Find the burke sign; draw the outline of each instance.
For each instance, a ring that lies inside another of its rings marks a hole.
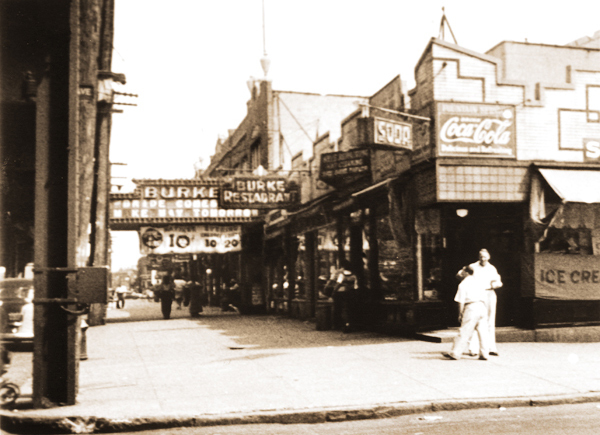
[[[233,182],[225,184],[221,189],[220,200],[220,206],[224,208],[270,209],[284,209],[299,202],[299,193],[296,183],[288,181],[287,178],[279,177],[238,177],[233,180]]]

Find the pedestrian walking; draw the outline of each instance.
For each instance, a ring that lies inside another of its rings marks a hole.
[[[443,352],[443,356],[450,359],[456,360],[460,359],[476,330],[479,338],[479,359],[483,360],[487,360],[489,355],[488,340],[488,329],[486,299],[487,301],[486,291],[478,280],[474,275],[474,269],[469,266],[463,269],[466,275],[459,285],[455,300],[459,305],[459,312],[458,319],[461,324],[458,335],[455,339],[451,352]]]
[[[486,302],[488,322],[489,350],[489,354],[495,356],[500,356],[497,349],[495,328],[496,318],[497,296],[495,290],[503,286],[500,275],[495,267],[489,261],[491,257],[487,249],[481,249],[479,252],[479,260],[469,265],[474,271],[474,276],[481,284],[486,291]],[[474,336],[469,346],[469,354],[475,354],[478,350],[479,345],[477,336]],[[464,269],[458,272],[457,277],[462,278],[466,277]]]
[[[178,278],[177,278],[173,280],[174,286],[174,299],[176,303],[177,307],[177,311],[182,309],[184,294],[184,288],[186,284],[186,281],[182,279]]]
[[[166,274],[168,275],[163,276],[162,281],[159,288],[159,296],[161,304],[161,311],[163,315],[164,319],[170,319],[172,306],[172,302],[174,297],[174,285],[173,280],[170,274]]]
[[[119,286],[118,286],[115,292],[117,297],[116,306],[117,310],[118,309],[124,308],[125,304],[125,296],[127,292],[127,288],[125,285],[121,285]]]

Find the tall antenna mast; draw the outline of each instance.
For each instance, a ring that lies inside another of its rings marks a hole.
[[[265,0],[262,0],[262,22],[263,44],[263,56],[260,61],[265,77],[267,77],[268,72],[270,65],[270,60],[268,57],[266,49],[266,40],[265,9]]]
[[[442,7],[442,11],[443,13],[441,21],[439,35],[439,39],[445,40],[445,27],[447,26],[453,39],[455,44],[458,45],[458,43],[452,30],[449,22],[445,14],[445,7]]]

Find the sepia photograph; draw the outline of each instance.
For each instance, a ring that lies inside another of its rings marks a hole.
[[[0,0],[0,434],[357,434],[596,434],[600,423],[600,1],[594,0],[553,1],[406,0]]]

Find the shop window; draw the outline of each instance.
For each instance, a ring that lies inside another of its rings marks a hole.
[[[394,235],[388,215],[377,218],[375,231],[378,245],[378,266],[380,283],[383,295],[386,300],[411,300],[413,296],[413,261],[412,248],[409,244],[405,244],[398,240]]]
[[[422,274],[423,290],[423,299],[428,300],[438,300],[441,290],[442,270],[442,237],[438,234],[422,234],[421,237]]]
[[[415,229],[417,233],[420,266],[421,274],[419,282],[419,299],[424,300],[438,300],[441,294],[442,282],[442,263],[443,239],[441,235],[441,218],[439,209],[420,209],[416,211],[415,220]]]
[[[580,228],[576,229],[568,228],[560,228],[548,227],[545,238],[540,244],[540,252],[568,254],[593,255],[592,234],[592,230],[585,228]]]
[[[306,278],[308,276],[307,265],[308,260],[305,243],[305,236],[300,234],[297,238],[297,253],[295,265],[295,269],[296,275],[294,297],[297,298],[303,299],[308,297],[307,291]]]
[[[329,285],[327,285],[330,280],[335,278],[335,273],[339,267],[338,262],[339,251],[338,244],[338,238],[335,224],[318,230],[317,235],[317,283],[316,288],[318,297],[322,299],[331,297],[333,288]]]

